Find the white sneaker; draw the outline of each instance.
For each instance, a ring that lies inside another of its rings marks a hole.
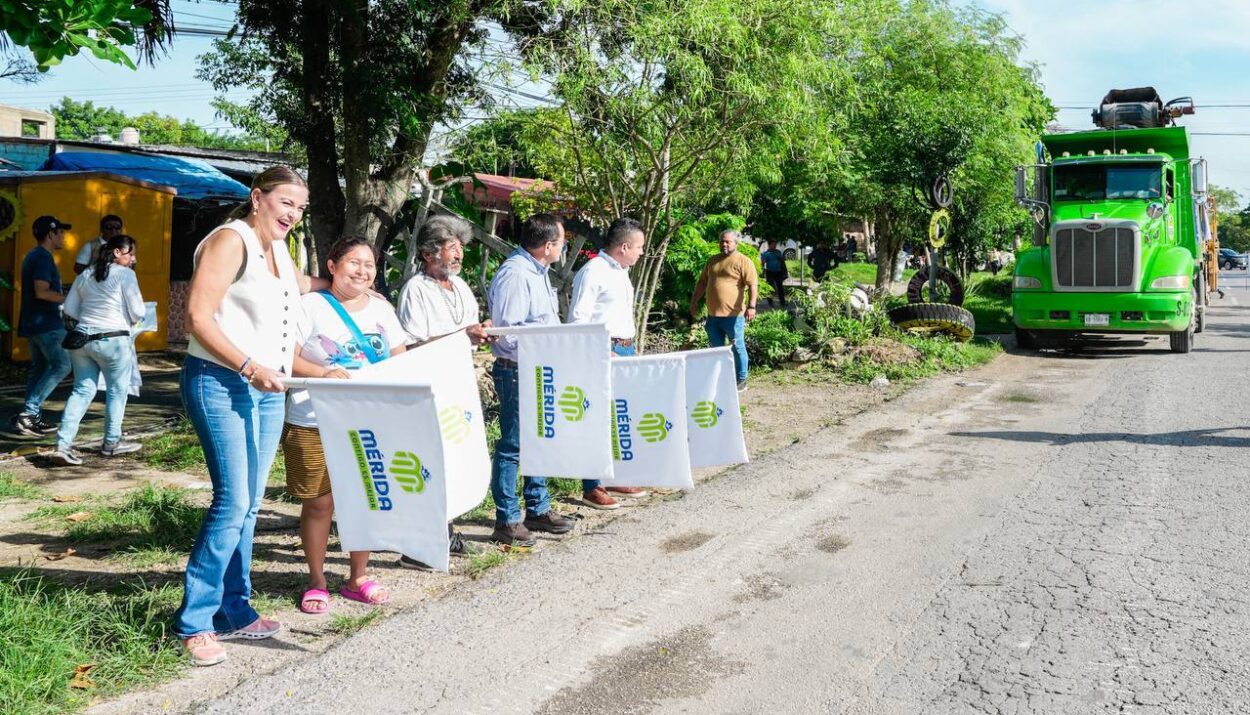
[[[101,447],[101,454],[104,456],[116,456],[136,452],[142,448],[141,444],[134,442],[128,442],[123,440],[112,444],[106,444]]]
[[[54,464],[62,466],[79,466],[83,464],[82,458],[71,448],[65,449],[58,449],[48,455],[48,459]]]

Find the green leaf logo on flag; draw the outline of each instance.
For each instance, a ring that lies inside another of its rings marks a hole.
[[[577,422],[583,419],[585,412],[590,406],[590,402],[585,397],[583,390],[574,386],[566,386],[559,397],[558,404],[566,420],[573,422]]]
[[[651,443],[656,443],[661,442],[667,438],[669,430],[672,428],[672,423],[666,420],[663,414],[657,412],[649,413],[643,415],[638,425],[638,430],[646,442]]]
[[[439,411],[440,430],[444,439],[451,444],[458,444],[463,443],[470,433],[470,425],[472,418],[472,413],[457,405],[451,405]]]
[[[692,417],[696,425],[702,428],[710,428],[715,426],[719,422],[719,417],[723,414],[723,410],[717,407],[713,401],[701,401],[697,402],[692,412]]]
[[[413,453],[405,451],[398,451],[392,459],[390,468],[395,480],[406,493],[418,494],[424,491],[426,481],[430,478],[430,471],[423,467],[420,458]]]

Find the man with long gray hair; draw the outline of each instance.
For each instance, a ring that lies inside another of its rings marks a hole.
[[[464,220],[451,216],[440,215],[429,218],[418,231],[417,244],[419,271],[402,288],[399,301],[398,314],[401,324],[408,333],[410,346],[422,344],[464,329],[474,345],[487,342],[484,327],[489,327],[490,321],[480,321],[478,303],[469,286],[459,275],[462,267],[465,246],[471,239],[471,226]]]
[[[419,228],[417,239],[419,271],[402,287],[397,314],[401,325],[407,334],[409,346],[421,345],[464,329],[474,346],[489,341],[484,331],[491,321],[479,321],[479,305],[468,284],[458,276],[462,268],[464,246],[471,238],[471,226],[461,218],[440,215],[431,217]],[[481,550],[467,542],[448,524],[451,555],[471,555]],[[400,561],[403,567],[429,570],[427,565],[405,556]]]

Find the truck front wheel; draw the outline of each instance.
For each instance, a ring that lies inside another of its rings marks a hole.
[[[1015,327],[1015,334],[1017,347],[1023,350],[1038,350],[1038,344],[1036,335],[1031,331]]]
[[[1169,334],[1170,348],[1173,353],[1191,353],[1194,341],[1195,322],[1192,318],[1190,324],[1185,330],[1174,332]]]

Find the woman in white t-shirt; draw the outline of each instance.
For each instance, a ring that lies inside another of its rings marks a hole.
[[[118,235],[107,240],[101,247],[92,266],[78,276],[72,285],[64,303],[64,314],[77,321],[76,332],[84,333],[91,339],[80,347],[69,351],[73,369],[74,389],[66,403],[57,435],[57,449],[49,458],[55,463],[63,465],[82,465],[82,459],[72,448],[80,423],[96,393],[99,379],[103,376],[107,384],[105,402],[105,431],[101,453],[107,457],[138,451],[140,444],[122,441],[122,425],[134,361],[131,327],[144,317],[146,309],[132,266],[136,258],[136,241],[128,235]]]
[[[372,246],[363,239],[351,238],[338,240],[329,251],[326,265],[332,277],[329,291],[303,295],[305,320],[300,327],[299,351],[294,359],[293,374],[298,377],[349,378],[352,371],[405,351],[405,335],[391,304],[371,293],[377,269]],[[282,440],[287,476],[287,492],[302,501],[300,533],[309,569],[309,586],[300,599],[300,608],[304,613],[321,614],[330,610],[324,565],[334,506],[331,485],[311,400],[305,390],[291,390],[288,395],[287,415]],[[374,606],[390,600],[388,590],[366,575],[370,551],[354,551],[350,553],[350,576],[338,593],[345,598]],[[352,327],[339,312],[343,310]]]

